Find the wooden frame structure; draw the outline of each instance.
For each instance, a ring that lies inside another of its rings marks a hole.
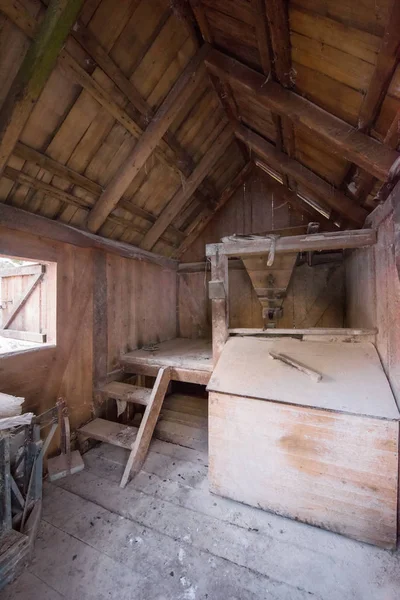
[[[273,246],[275,253],[302,252],[368,247],[376,244],[376,231],[371,229],[340,232],[308,234],[299,236],[278,237],[276,242],[267,237],[256,240],[239,240],[232,241],[228,240],[218,244],[210,244],[206,246],[206,255],[211,261],[211,279],[209,283],[209,296],[212,306],[212,337],[214,366],[216,365],[229,335],[229,313],[228,296],[229,290],[228,271],[228,258],[241,257],[254,257],[268,254]],[[256,335],[260,330],[253,330]],[[247,330],[247,334],[251,334],[251,330]],[[273,333],[279,333],[278,329]]]

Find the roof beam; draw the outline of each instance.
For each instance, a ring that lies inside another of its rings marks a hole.
[[[277,238],[275,246],[275,253],[294,252],[302,252],[359,248],[371,246],[376,244],[377,235],[376,230],[370,229],[361,229],[357,230],[340,231],[284,237]],[[261,236],[259,240],[245,240],[229,241],[217,244],[208,244],[206,247],[206,257],[214,256],[217,252],[228,257],[258,256],[269,253],[275,241]]]
[[[145,236],[140,245],[144,249],[149,250],[153,247],[165,230],[172,222],[188,201],[201,182],[214,167],[216,162],[222,155],[233,140],[233,132],[231,126],[227,125],[211,147],[203,157],[185,184],[175,195],[161,213],[157,221]]]
[[[273,70],[272,66],[270,48],[268,37],[268,31],[265,11],[264,0],[251,0],[251,6],[254,13],[254,24],[262,68],[264,73],[268,75]]]
[[[332,185],[327,182],[297,161],[280,152],[270,143],[260,136],[242,125],[235,130],[236,135],[243,141],[257,154],[266,161],[267,165],[278,172],[283,172],[292,177],[297,181],[313,192],[327,205],[341,213],[354,223],[358,225],[363,225],[368,212],[363,208],[359,206],[341,192],[332,187]]]
[[[283,0],[261,0],[265,7],[269,28],[270,37],[273,56],[273,62],[275,77],[283,86],[289,88],[293,86],[291,79],[291,71],[292,67],[291,60],[291,45],[287,7],[287,3]]]
[[[96,232],[102,226],[108,215],[117,205],[119,201],[133,180],[152,153],[198,83],[201,72],[203,61],[209,51],[209,47],[206,43],[197,53],[187,66],[152,119],[149,125],[130,154],[109,183],[96,205],[90,213],[87,224],[89,230]]]
[[[205,59],[206,64],[211,72],[248,94],[255,94],[260,102],[264,104],[268,109],[284,117],[288,117],[293,124],[307,132],[319,135],[322,140],[329,145],[332,151],[370,172],[380,180],[384,181],[388,178],[392,165],[400,155],[366,135],[356,130],[340,119],[332,115],[311,102],[271,80],[266,81],[263,75],[218,51],[213,49]]]
[[[218,200],[214,210],[211,210],[207,208],[200,213],[190,227],[186,238],[173,254],[173,258],[180,259],[183,255],[205,229],[209,223],[228,201],[242,184],[246,181],[254,166],[254,162],[248,162],[228,186],[223,191]]]
[[[2,204],[0,215],[0,226],[25,233],[32,234],[60,242],[86,248],[96,248],[128,258],[155,263],[166,268],[177,269],[177,261],[144,250],[126,243],[108,239],[47,218],[20,209],[9,205]],[[5,236],[0,236],[0,254],[9,254],[9,249],[5,241]]]
[[[397,0],[392,0],[387,26],[386,26],[380,50],[377,57],[377,62],[368,89],[361,106],[358,124],[359,129],[368,131],[374,122],[378,114],[380,108],[388,89],[399,60],[400,44],[400,2]]]
[[[0,114],[0,175],[4,168],[44,86],[56,62],[58,54],[77,16],[83,0],[52,0],[39,27],[33,42],[28,50],[3,104]]]
[[[52,175],[59,177],[73,185],[84,189],[98,198],[103,191],[103,187],[85,176],[75,171],[69,167],[58,162],[48,156],[37,151],[20,142],[19,141],[13,151],[13,155],[35,164],[49,172]],[[119,206],[131,214],[142,218],[152,223],[156,221],[157,217],[152,213],[147,211],[142,208],[135,205],[128,200],[121,199]],[[180,239],[185,239],[185,234],[171,225],[170,232]]]

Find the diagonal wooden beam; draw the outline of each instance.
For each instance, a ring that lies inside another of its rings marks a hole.
[[[205,60],[206,64],[211,72],[228,82],[235,88],[239,88],[245,93],[257,96],[258,101],[265,105],[269,109],[290,120],[294,125],[311,134],[317,134],[336,153],[364,169],[369,171],[380,180],[384,181],[389,177],[390,169],[399,156],[397,152],[392,151],[379,142],[356,130],[340,119],[332,115],[311,102],[271,80],[266,82],[264,76],[223,53],[213,49]]]
[[[246,181],[254,167],[254,162],[248,162],[241,170],[238,174],[223,191],[218,200],[214,210],[211,210],[207,208],[201,212],[192,224],[185,239],[173,254],[173,258],[180,259],[182,256],[200,235],[214,217],[230,199],[240,186]]]
[[[40,273],[36,275],[26,290],[24,291],[14,307],[11,313],[2,325],[1,329],[6,330],[14,320],[21,310],[23,308],[33,292],[39,284],[43,278],[45,270],[45,266],[43,265]]]
[[[94,35],[78,19],[71,33],[77,45],[79,43],[97,64],[127,97],[136,112],[134,120],[127,115],[108,93],[104,91],[76,61],[67,51],[65,65],[69,69],[69,74],[109,112],[136,137],[140,137],[155,112],[142,97],[134,85],[123,73],[115,62],[104,50]],[[179,143],[171,132],[167,131],[156,152],[158,159],[166,164],[182,177],[188,177],[195,167],[195,163],[190,155]],[[27,11],[18,0],[15,0],[11,3],[6,0],[0,0],[0,8],[14,24],[22,30],[28,37],[33,38],[34,34],[38,27],[38,22]],[[206,204],[215,196],[216,191],[214,185],[210,181],[205,180],[195,194],[199,202]],[[43,3],[48,4],[47,0]]]
[[[154,116],[151,122],[130,154],[113,177],[89,216],[87,224],[90,231],[96,232],[104,222],[108,215],[117,205],[120,199],[155,148],[188,99],[198,83],[201,75],[201,69],[204,59],[210,50],[209,46],[205,44],[192,59]]]
[[[267,75],[272,72],[271,50],[269,40],[269,34],[265,15],[264,0],[251,0],[251,6],[254,13],[254,26],[255,28],[257,41],[263,72]]]
[[[145,236],[140,245],[143,248],[148,250],[152,248],[168,226],[170,225],[177,215],[183,208],[203,179],[208,175],[215,165],[216,162],[222,155],[233,140],[233,132],[231,126],[227,125],[212,146],[201,160],[192,174],[185,183],[185,186],[178,191],[161,213],[157,221]]]
[[[235,130],[235,134],[243,141],[273,169],[279,172],[283,172],[292,177],[297,181],[316,194],[324,203],[345,216],[354,223],[362,226],[368,213],[365,209],[359,206],[341,192],[332,187],[331,185],[301,164],[279,151],[262,137],[242,125]]]
[[[388,89],[400,57],[400,2],[397,0],[392,0],[391,6],[389,12],[388,22],[383,35],[381,47],[377,57],[377,62],[368,89],[361,106],[358,125],[359,129],[368,131],[374,122]]]
[[[13,155],[33,163],[39,166],[47,171],[51,174],[61,178],[75,186],[75,185],[89,192],[98,198],[103,191],[103,187],[85,176],[43,154],[32,148],[20,142],[19,141],[13,151]],[[157,217],[152,213],[141,208],[130,202],[129,200],[121,199],[119,206],[131,214],[142,218],[152,223],[156,221]],[[184,239],[185,235],[182,231],[172,226],[168,229],[179,239]]]
[[[60,50],[77,16],[83,0],[52,0],[39,27],[38,31],[26,55],[3,104],[0,114],[0,175],[5,166],[43,88],[54,67]]]
[[[291,59],[291,46],[289,26],[287,2],[283,0],[261,0],[264,5],[268,23],[273,55],[273,59],[274,73],[279,83],[288,88],[292,87],[291,72],[292,68]]]

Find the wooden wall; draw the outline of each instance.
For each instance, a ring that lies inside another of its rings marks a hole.
[[[25,397],[24,410],[31,410],[37,414],[52,406],[59,395],[65,397],[69,406],[72,428],[75,428],[91,418],[93,398],[93,383],[95,359],[104,341],[101,337],[103,331],[108,342],[103,359],[103,376],[117,364],[119,353],[145,343],[164,340],[176,336],[176,272],[151,263],[125,258],[89,248],[83,248],[0,227],[0,254],[22,257],[29,259],[57,262],[57,345],[0,356],[0,391]],[[100,255],[106,266],[102,277],[96,262]],[[106,301],[102,310],[97,301],[99,293],[106,294]]]
[[[296,267],[288,289],[287,297],[284,302],[283,315],[276,326],[283,328],[326,327],[342,327],[344,323],[344,275],[342,266],[320,265],[311,268],[306,264]],[[188,273],[180,272],[178,276],[178,311],[179,335],[183,337],[211,337],[211,310],[207,286],[210,276],[209,272],[202,271]],[[246,270],[236,263],[229,271],[230,328],[259,328],[264,326],[261,314],[261,306]]]
[[[219,242],[221,237],[234,234],[262,233],[274,229],[307,224],[310,219],[293,210],[285,199],[279,196],[276,191],[276,186],[273,190],[269,184],[270,177],[258,168],[253,170],[246,182],[242,184],[224,207],[212,220],[204,231],[182,257],[181,262],[195,262],[205,260],[205,244]]]
[[[245,183],[238,190],[222,210],[216,215],[207,228],[182,257],[182,263],[205,261],[205,244],[219,242],[221,237],[235,233],[244,234],[265,232],[270,230],[307,224],[311,219],[294,211],[287,201],[279,196],[276,191],[280,186],[271,188],[269,176],[259,169],[255,169]],[[342,327],[344,298],[343,272],[336,272],[336,267],[321,265],[312,268],[304,265],[295,269],[284,305],[284,313],[278,324],[279,327]],[[178,277],[178,308],[179,334],[183,337],[207,337],[211,336],[210,309],[207,293],[208,272],[204,269],[197,272],[187,272],[181,271]],[[240,263],[229,271],[230,292],[230,326],[235,328],[240,327],[262,327],[261,306],[256,296],[249,277]]]
[[[378,238],[377,245],[371,248],[354,250],[346,260],[346,320],[347,326],[352,327],[378,328],[376,339],[377,348],[384,368],[397,401],[400,407],[400,284],[399,277],[395,262],[395,233],[394,229],[395,221],[393,211],[389,210],[386,215],[377,226]],[[387,202],[392,202],[393,198],[398,202],[400,198],[400,190],[399,185]]]

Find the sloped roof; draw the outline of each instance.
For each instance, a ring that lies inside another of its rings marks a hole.
[[[53,0],[53,12],[46,22],[47,1],[22,0],[0,5],[0,106],[0,201],[162,254],[179,257],[248,175],[253,161],[291,190],[292,200],[300,204],[309,202],[341,227],[361,226],[367,213],[376,206],[373,198],[383,182],[391,178],[397,155],[400,76],[398,66],[400,3],[390,0],[298,0],[287,3],[281,0],[86,0],[62,48],[57,50],[48,80],[40,88],[30,85],[31,101],[22,106],[27,116],[11,143],[10,122],[17,123],[17,106],[28,84],[21,77],[24,56],[35,55],[35,68],[29,76],[38,87],[41,55],[36,49],[56,17],[57,5],[79,5],[79,0]]]

